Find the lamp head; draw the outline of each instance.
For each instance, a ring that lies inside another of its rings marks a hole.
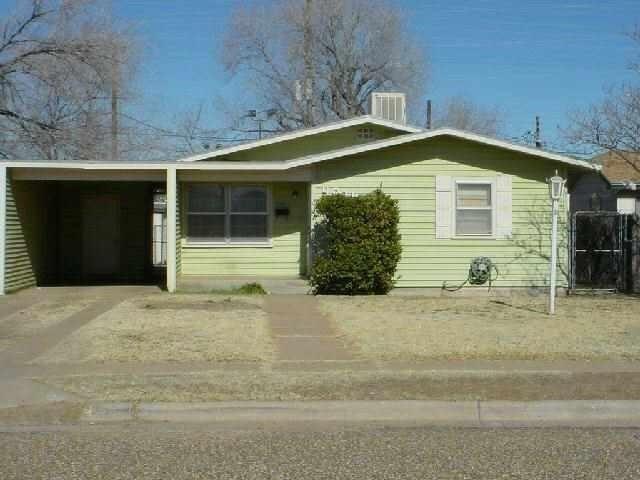
[[[559,176],[556,170],[556,174],[548,180],[549,182],[549,188],[550,198],[553,200],[560,200],[563,193],[566,180]]]

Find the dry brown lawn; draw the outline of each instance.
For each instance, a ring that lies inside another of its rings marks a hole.
[[[223,370],[174,375],[77,375],[40,379],[45,383],[89,399],[116,401],[140,401],[189,402],[243,400],[275,401],[282,400],[448,400],[508,400],[529,401],[533,400],[608,399],[640,399],[640,375],[633,373],[541,373],[531,374],[512,372],[443,372],[400,370],[357,371],[341,370],[309,371],[276,371],[265,369],[250,371]]]
[[[270,340],[266,313],[262,310],[262,299],[255,297],[206,296],[202,295],[151,295],[126,301],[98,317],[37,359],[36,363],[117,362],[160,362],[167,361],[186,362],[209,361],[264,361],[273,358],[274,350]]]
[[[331,319],[344,341],[353,347],[354,354],[363,359],[382,360],[477,359],[640,359],[640,298],[621,296],[579,296],[563,297],[558,300],[557,314],[553,317],[546,314],[546,297],[509,297],[501,299],[477,298],[392,297],[324,297],[320,299],[321,308]]]

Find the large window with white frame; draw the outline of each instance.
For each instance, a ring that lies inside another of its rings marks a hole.
[[[230,244],[237,243],[268,243],[270,238],[269,192],[267,186],[251,185],[227,185],[204,183],[195,183],[188,186],[186,199],[187,237],[189,241],[196,242]]]
[[[491,236],[494,232],[494,219],[493,192],[494,186],[493,182],[487,181],[457,181],[455,187],[455,234],[458,236]]]

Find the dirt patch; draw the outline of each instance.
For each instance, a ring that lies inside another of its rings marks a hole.
[[[72,393],[99,400],[122,401],[186,401],[262,400],[266,401],[289,400],[509,400],[515,401],[589,399],[613,400],[640,399],[640,374],[631,373],[595,374],[591,373],[569,374],[510,374],[504,373],[460,374],[411,371],[346,371],[312,372],[278,372],[274,371],[236,372],[218,371],[184,375],[131,376],[127,375],[83,376],[48,378],[47,383]]]
[[[182,362],[205,361],[265,361],[274,358],[274,349],[271,343],[266,315],[262,310],[259,302],[225,297],[199,298],[175,296],[164,299],[154,296],[126,301],[93,320],[37,359],[34,363],[63,363],[115,361],[120,362],[156,362],[171,361]],[[148,308],[148,305],[170,305],[171,308]],[[200,308],[203,304],[210,308]],[[191,308],[195,304],[199,308]]]
[[[323,297],[320,301],[321,308],[330,318],[343,339],[352,346],[355,355],[365,360],[476,359],[640,359],[640,300],[633,297],[618,296],[580,297],[563,297],[558,300],[557,314],[553,317],[546,314],[546,298],[519,296],[505,299],[396,297]]]
[[[247,302],[229,299],[223,301],[209,300],[205,302],[196,303],[196,302],[183,303],[177,302],[151,302],[144,305],[144,309],[171,310],[198,310],[223,312],[249,310],[260,310],[260,306]]]

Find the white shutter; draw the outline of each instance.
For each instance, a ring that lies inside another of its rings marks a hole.
[[[452,177],[446,175],[436,176],[436,239],[448,239],[452,237],[453,230],[452,225],[452,220],[453,216],[452,211],[453,206],[452,181]]]
[[[511,237],[512,231],[512,177],[509,175],[504,175],[502,174],[497,177],[496,188],[497,192],[496,193],[496,237],[499,239],[507,239]]]

